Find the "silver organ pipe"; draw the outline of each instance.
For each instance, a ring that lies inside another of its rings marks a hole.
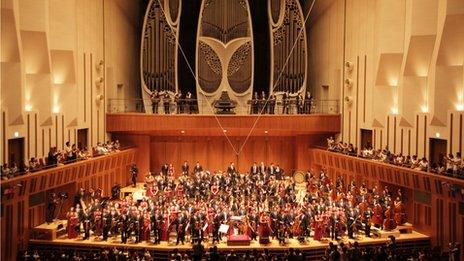
[[[141,72],[143,87],[146,93],[149,94],[154,90],[161,91],[176,92],[177,88],[176,83],[177,71],[177,51],[176,44],[178,37],[178,23],[181,5],[179,0],[151,0],[148,6],[145,17],[144,23],[142,43]],[[159,5],[163,3],[163,8]]]
[[[271,0],[269,11],[269,15],[271,31],[272,47],[272,72],[270,90],[278,93],[287,92],[292,93],[305,92],[305,87],[307,74],[306,70],[307,66],[306,47],[306,32],[304,28],[304,18],[300,4],[298,0]]]

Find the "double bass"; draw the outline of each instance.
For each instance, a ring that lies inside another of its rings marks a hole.
[[[395,220],[394,218],[394,214],[393,209],[389,206],[385,212],[385,219],[383,224],[384,230],[390,231],[391,230],[395,229],[397,225]]]

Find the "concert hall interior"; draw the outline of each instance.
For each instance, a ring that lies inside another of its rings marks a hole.
[[[0,139],[0,214],[1,260],[461,260],[464,235],[464,125],[464,0],[1,0]]]

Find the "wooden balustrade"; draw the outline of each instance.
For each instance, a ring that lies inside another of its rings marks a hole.
[[[86,189],[95,188],[103,188],[103,196],[110,195],[112,186],[115,184],[128,185],[130,178],[128,171],[130,166],[135,160],[135,154],[137,149],[131,148],[122,151],[78,162],[39,171],[4,181],[0,183],[2,190],[1,205],[1,241],[2,247],[1,260],[15,260],[18,249],[21,249],[27,246],[29,235],[29,229],[45,222],[45,217],[48,192],[67,193],[69,197],[63,205],[62,211],[66,212],[67,208],[72,204],[74,195],[78,188],[82,187]]]
[[[450,241],[463,242],[464,238],[464,180],[402,167],[366,159],[350,156],[321,149],[310,149],[309,154],[313,168],[324,169],[331,178],[342,176],[346,182],[353,180],[358,184],[365,183],[370,187],[377,185],[381,186],[386,185],[395,189],[401,188],[405,197],[405,204],[407,208],[408,221],[419,231],[432,237],[432,243],[446,247]]]

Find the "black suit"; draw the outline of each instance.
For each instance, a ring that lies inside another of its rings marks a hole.
[[[183,164],[181,169],[183,174],[187,175],[189,172],[189,165],[187,164]]]
[[[168,174],[169,166],[166,164],[162,166],[161,169],[162,174],[166,176]]]
[[[257,166],[252,166],[250,169],[250,174],[257,175],[259,172],[259,167]]]

